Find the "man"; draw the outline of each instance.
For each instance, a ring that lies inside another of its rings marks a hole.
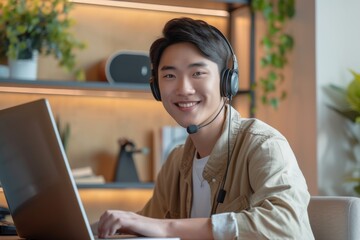
[[[158,175],[153,196],[142,210],[136,213],[114,210],[107,211],[101,216],[98,226],[99,237],[106,237],[118,232],[158,237],[173,236],[183,239],[314,239],[306,212],[310,197],[305,180],[299,168],[295,157],[286,139],[277,131],[259,120],[241,118],[238,112],[231,107],[231,97],[236,94],[238,83],[236,58],[229,43],[220,31],[203,21],[187,18],[171,19],[165,26],[163,32],[164,36],[153,43],[150,50],[150,56],[153,68],[153,75],[150,83],[155,98],[163,103],[164,107],[177,123],[188,130],[189,134],[185,144],[173,150]]]

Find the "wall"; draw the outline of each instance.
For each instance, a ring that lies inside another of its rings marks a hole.
[[[317,140],[318,144],[318,152],[317,156],[319,166],[318,177],[320,193],[326,195],[354,195],[351,184],[345,182],[345,176],[357,166],[349,153],[351,146],[347,141],[346,132],[348,128],[346,120],[327,108],[326,104],[331,102],[324,94],[323,87],[331,83],[341,86],[345,86],[352,78],[349,69],[360,72],[360,50],[359,46],[360,38],[360,30],[358,26],[359,21],[358,14],[360,7],[360,2],[357,0],[342,1],[338,0],[316,0],[316,58],[317,98],[318,136]]]
[[[288,96],[286,100],[282,102],[278,110],[262,106],[258,98],[257,117],[268,123],[278,129],[288,140],[298,160],[299,165],[307,181],[310,193],[314,195],[318,194],[317,181],[317,150],[316,109],[316,87],[315,64],[315,3],[310,0],[304,0],[300,1],[296,1],[296,14],[294,18],[288,25],[288,31],[294,36],[295,42],[295,47],[290,55],[289,64],[285,70],[285,80],[282,86],[287,92]],[[256,33],[258,43],[264,29],[264,23],[261,16],[257,16]],[[257,79],[263,74],[261,67],[257,63]],[[259,61],[262,49],[257,46],[257,62]]]

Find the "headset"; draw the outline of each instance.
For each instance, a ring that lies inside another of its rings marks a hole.
[[[228,47],[232,56],[232,68],[225,67],[221,72],[220,83],[220,93],[222,97],[231,98],[237,94],[239,86],[238,71],[238,65],[236,56],[232,47],[230,43],[220,30],[210,25],[210,26],[224,41]],[[155,70],[151,68],[150,88],[154,97],[157,101],[161,101],[161,96],[158,81],[156,77]]]
[[[210,25],[211,29],[213,29],[224,41],[228,47],[232,56],[232,68],[225,67],[221,72],[220,81],[220,91],[221,97],[225,97],[229,99],[229,104],[231,104],[232,97],[236,95],[238,91],[239,86],[238,73],[238,65],[237,61],[236,56],[230,43],[220,30]],[[215,213],[219,203],[223,203],[226,194],[225,185],[230,162],[230,146],[229,141],[230,137],[231,119],[230,120],[231,112],[231,107],[229,110],[229,117],[228,148],[228,152],[226,168],[224,176],[220,185],[220,188],[217,195],[217,199],[216,203],[215,208],[212,213]],[[154,97],[157,101],[161,101],[161,96],[157,78],[153,68],[151,70],[150,86],[152,93]],[[190,125],[187,129],[188,133],[191,134],[196,133],[199,129],[208,125],[215,120],[222,110],[225,104],[225,101],[224,104],[216,116],[209,122],[203,125]]]

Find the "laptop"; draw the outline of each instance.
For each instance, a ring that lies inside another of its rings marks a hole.
[[[67,158],[63,148],[49,102],[45,99],[39,100],[0,110],[0,181],[19,237],[31,239],[68,239],[91,240],[96,238],[93,234],[75,184]]]

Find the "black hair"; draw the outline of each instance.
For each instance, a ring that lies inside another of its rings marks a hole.
[[[176,18],[167,22],[163,29],[163,37],[160,38],[154,41],[150,48],[150,59],[152,66],[152,74],[156,82],[158,78],[158,70],[159,64],[162,54],[167,47],[177,43],[186,42],[194,44],[206,58],[216,63],[219,69],[219,74],[226,67],[231,54],[230,50],[222,36],[216,31],[220,31],[202,20],[196,20],[184,17],[185,18]]]

